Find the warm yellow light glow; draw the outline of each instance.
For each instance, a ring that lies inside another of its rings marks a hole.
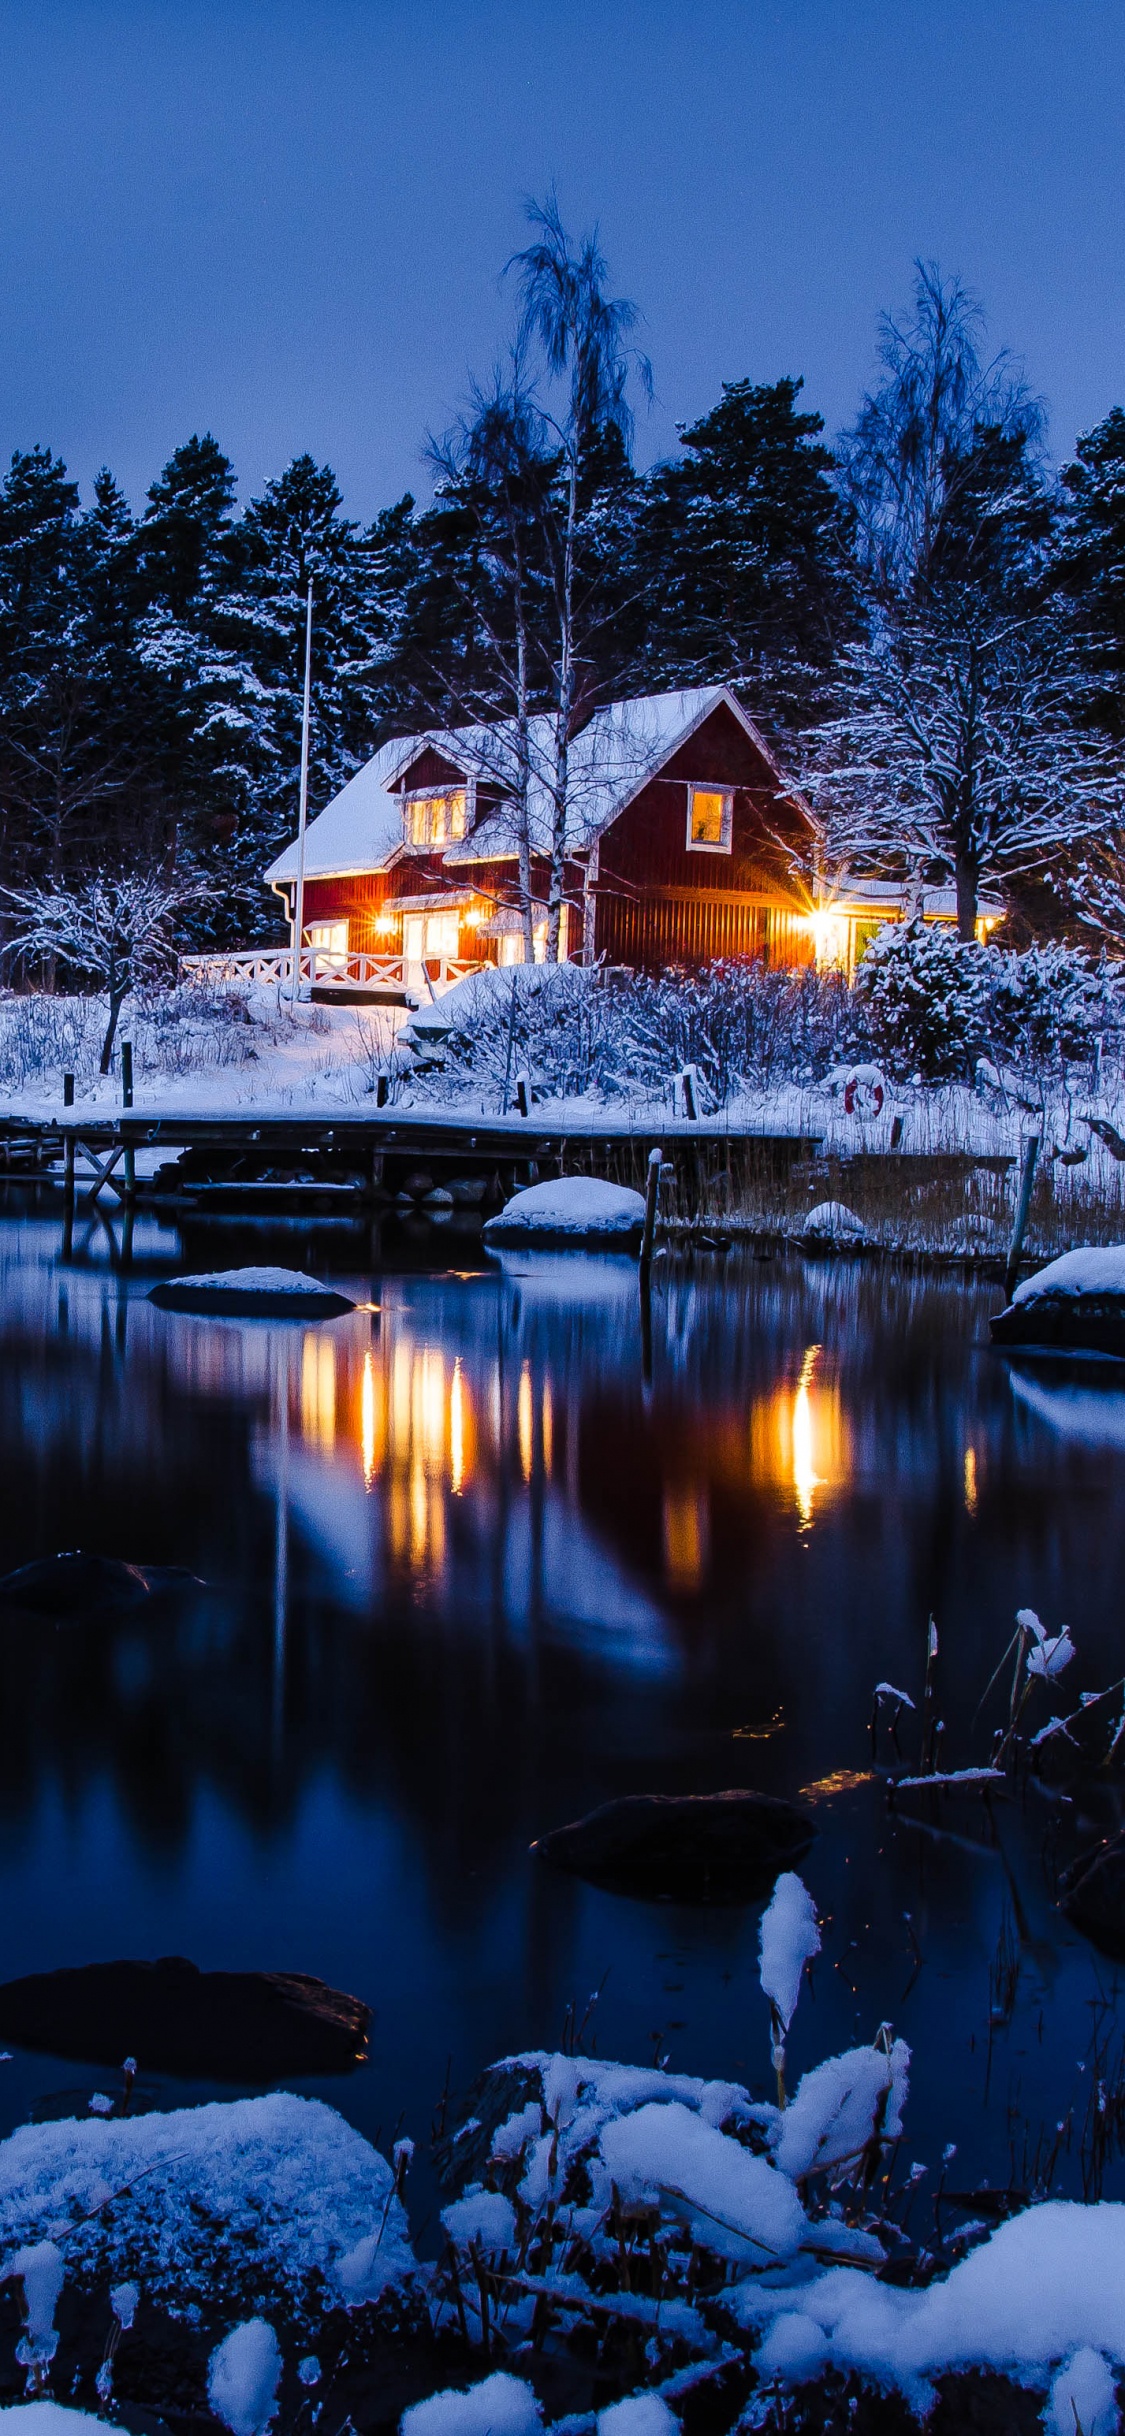
[[[370,1492],[376,1471],[376,1402],[374,1370],[370,1348],[364,1354],[361,1390],[361,1450],[365,1488]]]
[[[705,1491],[697,1487],[665,1483],[662,1498],[662,1529],[665,1578],[670,1589],[682,1592],[697,1590],[702,1581],[706,1562],[709,1518]]]
[[[470,906],[461,913],[461,926],[468,929],[478,929],[486,917],[484,907]]]
[[[425,1346],[415,1358],[414,1366],[412,1423],[415,1448],[419,1450],[428,1475],[443,1472],[445,1459],[445,1384],[444,1359],[439,1349]]]
[[[542,1442],[544,1471],[548,1481],[553,1475],[553,1402],[549,1378],[545,1379],[542,1392],[541,1415]]]
[[[411,1436],[412,1386],[412,1351],[408,1338],[400,1335],[395,1343],[391,1368],[391,1460],[398,1466],[404,1466],[408,1457]]]
[[[821,1484],[815,1467],[812,1411],[809,1392],[820,1348],[814,1345],[806,1351],[793,1404],[791,1428],[793,1482],[802,1528],[811,1525],[815,1490]]]
[[[450,1393],[450,1482],[452,1493],[459,1496],[462,1492],[465,1476],[463,1387],[460,1357],[455,1360]]]
[[[332,1338],[309,1331],[303,1338],[301,1370],[301,1434],[305,1440],[326,1452],[332,1452],[336,1436],[336,1349]]]
[[[811,1526],[815,1507],[848,1478],[851,1452],[837,1385],[819,1379],[820,1345],[807,1348],[795,1386],[783,1388],[754,1409],[751,1418],[751,1466],[756,1479],[771,1481],[795,1501],[800,1528]]]
[[[526,1361],[521,1370],[517,1410],[519,1452],[522,1476],[526,1484],[531,1479],[533,1447],[533,1419],[532,1386],[530,1366]]]
[[[384,912],[377,916],[374,922],[374,929],[377,934],[384,936],[391,934],[396,926],[396,918],[391,912]]]
[[[971,1516],[976,1514],[978,1499],[977,1464],[975,1448],[970,1445],[964,1451],[964,1502],[967,1513]]]
[[[850,925],[847,917],[827,906],[818,906],[805,918],[813,937],[817,968],[846,968],[849,961]]]

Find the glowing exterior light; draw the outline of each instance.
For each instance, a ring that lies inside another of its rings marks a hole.
[[[850,923],[846,915],[837,912],[826,906],[818,906],[806,917],[813,939],[817,968],[847,968],[850,962]]]

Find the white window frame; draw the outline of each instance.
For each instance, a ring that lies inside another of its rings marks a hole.
[[[687,782],[687,799],[686,847],[688,852],[729,855],[732,851],[734,789],[705,782]],[[711,796],[720,795],[723,801],[722,838],[717,844],[692,838],[692,829],[694,802],[697,794]]]
[[[446,787],[437,786],[403,791],[403,820],[404,842],[408,850],[417,853],[443,853],[451,844],[460,843],[468,833],[471,825],[470,789],[467,783]],[[411,834],[413,808],[420,802],[431,806],[439,802],[446,805],[447,834],[441,839],[428,838],[416,841]],[[453,836],[453,805],[459,797],[462,802],[462,828],[460,839]]]
[[[329,974],[346,974],[349,954],[349,925],[347,919],[338,920],[315,921],[306,926],[305,938],[312,957],[312,974],[314,979]]]

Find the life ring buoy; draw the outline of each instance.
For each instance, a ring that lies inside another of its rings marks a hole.
[[[844,1106],[846,1114],[859,1116],[880,1115],[886,1098],[883,1078],[878,1069],[867,1067],[853,1070],[846,1079],[844,1090]]]

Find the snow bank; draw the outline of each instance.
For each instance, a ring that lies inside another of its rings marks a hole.
[[[642,2391],[600,2411],[597,2418],[597,2436],[679,2436],[679,2423],[663,2398],[656,2393]]]
[[[233,2329],[212,2354],[208,2374],[208,2398],[213,2412],[232,2432],[232,2436],[263,2436],[275,2414],[282,2364],[279,2343],[272,2327],[258,2317]]]
[[[1075,2353],[1097,2354],[1125,2363],[1125,2204],[1054,2202],[1034,2206],[1002,2225],[941,2282],[919,2291],[894,2288],[848,2268],[832,2269],[784,2295],[749,2282],[738,2287],[735,2310],[746,2324],[766,2321],[769,2330],[757,2358],[761,2372],[798,2384],[830,2363],[899,2386],[917,2410],[929,2406],[932,2377],[952,2369],[991,2368],[1025,2382],[1045,2384],[1058,2365],[1069,2361],[1075,2382],[1104,2398],[1107,2388],[1089,2359],[1080,2368]]]
[[[179,2308],[212,2297],[218,2286],[259,2306],[267,2296],[290,2309],[314,2308],[322,2277],[331,2283],[342,2260],[381,2227],[381,2265],[402,2277],[415,2268],[405,2220],[386,2160],[332,2109],[320,2101],[280,2093],[123,2120],[84,2117],[22,2127],[0,2144],[0,2246],[10,2269],[12,2251],[50,2237],[64,2245],[67,2271],[83,2280],[136,2278],[151,2297]]]
[[[612,1243],[635,1236],[643,1225],[645,1210],[644,1196],[632,1190],[587,1177],[573,1177],[529,1187],[513,1196],[498,1216],[487,1222],[483,1230],[485,1242],[553,1242],[566,1239]]]
[[[1026,1307],[1045,1296],[1081,1299],[1088,1297],[1125,1297],[1125,1246],[1081,1247],[1061,1256],[1018,1285],[1012,1298],[1013,1307]]]
[[[1061,2369],[1052,2386],[1044,2422],[1049,2436],[1076,2436],[1076,2430],[1082,2430],[1082,2436],[1113,2436],[1119,2425],[1114,2377],[1102,2353],[1084,2347]]]
[[[0,2407],[0,2417],[19,2423],[11,2432],[11,2436],[77,2436],[77,2430],[105,2429],[107,2424],[103,2417],[61,2406],[53,2401],[37,2400],[22,2404]]]
[[[509,2200],[500,2193],[487,2191],[479,2186],[475,2186],[460,2199],[442,2211],[441,2220],[448,2237],[455,2245],[468,2248],[476,2246],[488,2255],[516,2248],[516,2213]]]
[[[765,2264],[794,2254],[809,2226],[792,2182],[764,2158],[752,2154],[682,2104],[647,2105],[607,2125],[601,2135],[601,2156],[615,2185],[627,2199],[677,2202],[687,2209],[693,2240],[723,2257]]]
[[[520,2379],[498,2371],[467,2390],[445,2389],[404,2411],[400,2424],[401,2436],[540,2436],[542,2425],[541,2407],[532,2389]]]

